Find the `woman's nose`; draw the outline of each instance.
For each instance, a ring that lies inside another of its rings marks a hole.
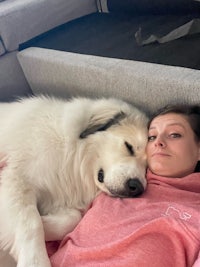
[[[159,137],[157,137],[155,144],[156,146],[165,147],[165,142],[163,138]]]

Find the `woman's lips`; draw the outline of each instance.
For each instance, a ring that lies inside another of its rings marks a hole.
[[[158,157],[156,156],[166,157],[170,157],[170,155],[166,153],[160,152],[156,152],[152,154],[152,157]]]

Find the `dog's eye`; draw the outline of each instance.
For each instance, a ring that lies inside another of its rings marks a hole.
[[[100,169],[98,173],[98,181],[102,183],[104,182],[104,173],[103,169]]]
[[[127,149],[130,154],[130,155],[134,156],[135,153],[132,145],[125,141],[125,145]]]

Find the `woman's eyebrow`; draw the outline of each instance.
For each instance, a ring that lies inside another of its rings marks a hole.
[[[155,126],[151,126],[151,128],[150,126],[148,130],[155,129],[157,128]]]
[[[166,124],[166,127],[171,126],[179,126],[184,129],[185,129],[184,125],[181,123],[176,122],[172,123]],[[150,125],[149,130],[156,129],[156,126],[151,126]]]
[[[182,123],[174,122],[175,123],[170,123],[165,126],[179,126],[185,129],[184,125]]]

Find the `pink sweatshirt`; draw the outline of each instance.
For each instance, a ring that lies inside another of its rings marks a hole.
[[[123,199],[110,197],[102,193],[97,197],[90,208],[74,231],[65,237],[61,243],[59,249],[51,257],[51,262],[53,267],[147,267],[181,267],[200,266],[200,258],[198,261],[198,256],[200,249],[200,173],[195,173],[182,178],[170,178],[160,177],[148,172],[147,178],[148,182],[148,186],[146,192],[138,198],[129,198]]]

